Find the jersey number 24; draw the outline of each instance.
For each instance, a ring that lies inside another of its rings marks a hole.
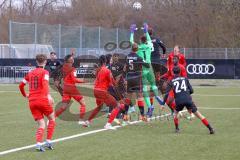
[[[175,93],[179,93],[183,91],[187,91],[187,88],[185,80],[181,80],[183,81],[178,82],[180,81],[176,81],[172,84],[174,84],[175,92]]]

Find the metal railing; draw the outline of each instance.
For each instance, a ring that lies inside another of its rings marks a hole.
[[[182,47],[181,52],[185,55],[186,59],[240,59],[240,48],[183,48]],[[50,48],[49,50],[39,48],[36,53],[42,53],[49,54],[51,50],[52,51],[55,51],[57,54],[58,58],[63,58],[68,54],[70,54],[72,50],[75,50],[76,56],[87,55],[89,55],[93,57],[97,57],[102,54],[114,53],[114,52],[126,55],[130,52],[130,49],[123,50],[118,48],[114,50],[111,52],[106,52],[102,47],[101,49],[97,48]],[[35,50],[31,48],[24,48],[24,51],[23,49],[13,48],[11,50],[5,46],[1,45],[0,46],[0,57],[1,59],[5,58],[23,58],[27,59],[30,58],[35,58]],[[174,48],[167,48],[167,53],[170,53],[173,49]],[[23,56],[24,57],[21,57],[21,52]],[[58,53],[57,51],[61,50]]]

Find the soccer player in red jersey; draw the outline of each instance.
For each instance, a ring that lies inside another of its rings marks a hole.
[[[173,64],[170,65],[172,66],[168,66],[169,68],[168,67],[168,72],[164,74],[164,75],[160,77],[168,80],[169,83],[174,77],[173,68],[177,66],[179,67],[180,71],[180,76],[182,77],[186,77],[187,79],[187,72],[184,66],[180,64],[179,63],[179,56],[175,55],[173,57]],[[176,106],[174,98],[174,94],[173,90],[171,90],[168,95],[168,97],[166,101],[166,103],[170,108],[172,112],[172,114]]]
[[[181,52],[180,54],[180,49],[179,45],[175,45],[174,50],[174,51],[169,54],[167,61],[167,68],[172,67],[170,66],[174,66],[174,64],[173,60],[174,56],[178,56],[179,60],[179,64],[184,65],[182,66],[186,67],[186,62],[185,57]]]
[[[64,59],[64,64],[62,68],[63,80],[63,88],[62,105],[56,112],[56,117],[57,117],[63,113],[69,106],[70,102],[72,98],[74,99],[80,104],[79,109],[80,114],[78,123],[81,125],[84,123],[83,119],[86,111],[86,107],[83,96],[81,94],[77,88],[76,83],[83,83],[85,82],[77,78],[76,71],[76,70],[73,66],[74,60],[73,55],[67,55]]]
[[[99,61],[100,59],[100,68],[97,70],[95,83],[94,88],[94,95],[96,99],[96,102],[97,106],[93,111],[86,122],[85,121],[85,126],[88,126],[89,124],[92,120],[98,113],[101,109],[104,103],[105,104],[108,106],[113,107],[113,109],[109,117],[108,121],[104,127],[106,129],[116,129],[111,125],[114,120],[119,112],[120,108],[120,105],[116,100],[108,91],[109,87],[115,85],[112,83],[115,83],[111,72],[106,66],[106,57],[105,55],[101,55]]]
[[[19,90],[20,88],[21,93],[24,97],[28,98],[29,102],[29,107],[31,111],[32,115],[34,119],[37,123],[38,124],[38,128],[36,134],[36,143],[37,141],[36,148],[37,150],[43,152],[45,151],[44,147],[47,147],[49,149],[53,149],[51,142],[55,127],[55,118],[53,108],[53,100],[49,93],[49,72],[46,70],[44,68],[46,64],[47,60],[47,56],[43,54],[38,54],[36,57],[37,64],[37,68],[29,72],[22,81],[19,85]],[[47,138],[45,144],[42,143],[43,141],[45,126],[44,115],[48,118],[49,122],[47,126]],[[28,82],[29,86],[29,94],[26,94],[24,87]]]
[[[168,69],[167,73],[166,73],[160,78],[167,78],[169,82],[170,81],[174,78],[174,74],[172,69],[176,66],[178,66],[180,69],[180,76],[185,77],[187,77],[187,72],[185,68],[182,64],[179,63],[179,56],[175,55],[173,57],[173,62],[169,67],[168,65]]]

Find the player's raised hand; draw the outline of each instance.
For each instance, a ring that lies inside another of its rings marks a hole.
[[[137,30],[136,25],[137,24],[133,24],[130,26],[130,30],[132,34],[133,33]]]
[[[148,28],[149,28],[147,23],[144,23],[143,25],[143,29],[144,33],[147,33],[148,32]]]

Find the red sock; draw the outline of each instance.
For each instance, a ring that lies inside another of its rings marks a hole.
[[[131,100],[128,98],[126,98],[125,101],[126,104],[129,105],[131,104]]]
[[[49,120],[49,122],[47,130],[47,140],[51,140],[54,132],[55,128],[56,125],[55,120]]]
[[[43,140],[44,132],[44,128],[38,128],[36,134],[36,141],[37,143],[41,143]]]
[[[66,109],[62,107],[58,109],[55,113],[55,117],[57,117],[63,113]]]
[[[171,108],[174,109],[175,109],[176,105],[174,100],[170,105]]]
[[[154,102],[154,101],[153,97],[150,97],[150,102],[152,106]]]
[[[202,118],[202,123],[206,126],[210,125],[209,124],[209,123],[205,117],[203,120]]]
[[[176,117],[174,117],[174,123],[176,128],[178,128],[179,122],[178,118]]]
[[[85,105],[81,105],[79,108],[80,112],[80,119],[84,119],[85,114],[86,110],[86,106]]]
[[[138,105],[141,116],[144,116],[144,102],[142,100],[138,100]]]
[[[89,117],[88,121],[91,121],[98,113],[101,109],[101,107],[97,106],[99,107],[97,107],[94,109]]]
[[[115,119],[119,112],[119,108],[117,107],[113,109],[109,117],[108,122],[108,123],[112,123],[114,119]]]

